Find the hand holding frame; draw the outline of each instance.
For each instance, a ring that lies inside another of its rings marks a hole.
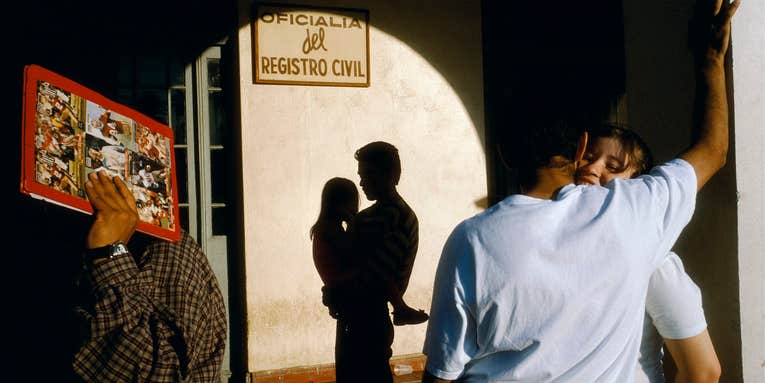
[[[87,248],[94,248],[108,245],[117,241],[128,242],[134,232],[138,222],[138,213],[134,197],[123,181],[119,177],[113,176],[102,170],[90,174],[85,186],[87,196],[95,211],[95,219],[87,236]]]

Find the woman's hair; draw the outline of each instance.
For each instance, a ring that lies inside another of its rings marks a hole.
[[[653,166],[653,159],[652,154],[647,145],[637,133],[627,128],[610,124],[602,124],[593,129],[588,129],[588,133],[590,142],[594,142],[597,138],[613,138],[619,141],[628,158],[627,165],[633,169],[632,178],[649,172]]]
[[[344,178],[336,177],[327,181],[324,186],[322,191],[320,212],[317,220],[311,228],[310,233],[311,238],[326,225],[331,225],[338,224],[343,218],[340,214],[339,208],[350,201],[358,205],[358,192],[355,184],[351,181]]]

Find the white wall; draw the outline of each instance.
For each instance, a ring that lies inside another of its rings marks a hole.
[[[239,32],[240,82],[241,93],[246,284],[248,328],[249,372],[334,362],[334,322],[321,303],[321,282],[312,262],[308,230],[317,217],[322,186],[331,176],[347,177],[358,184],[354,151],[370,141],[385,140],[398,147],[403,167],[399,191],[420,218],[420,248],[405,300],[415,307],[429,309],[434,272],[442,246],[451,229],[461,220],[480,211],[474,202],[486,197],[487,187],[483,140],[483,101],[480,20],[480,2],[427,0],[415,2],[378,0],[374,1],[302,2],[319,5],[364,8],[370,12],[371,87],[367,88],[267,85],[253,84],[251,31],[245,23]],[[420,353],[426,325],[395,327],[394,355]],[[251,13],[245,0],[239,10],[245,18]],[[362,208],[370,204],[362,198]]]
[[[763,194],[765,187],[765,4],[761,1],[744,1],[734,19],[732,34],[732,59],[734,102],[735,146],[735,162],[738,197],[738,252],[741,311],[740,317],[741,323],[743,378],[746,383],[765,383],[765,198]]]

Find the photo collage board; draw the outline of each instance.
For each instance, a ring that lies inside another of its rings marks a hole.
[[[114,102],[72,81],[38,66],[29,66],[26,71],[24,109],[24,138],[21,191],[34,197],[89,213],[93,212],[84,190],[88,175],[102,170],[123,180],[134,195],[140,221],[136,230],[170,240],[179,239],[178,209],[173,157],[173,136],[171,128],[161,124],[129,108]]]

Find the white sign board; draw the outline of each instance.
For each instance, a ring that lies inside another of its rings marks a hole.
[[[253,64],[255,83],[314,85],[354,86],[368,87],[370,83],[369,72],[369,50],[368,11],[356,9],[338,8],[325,8],[291,5],[258,4],[255,10],[255,19],[252,26],[254,47],[253,52]]]

